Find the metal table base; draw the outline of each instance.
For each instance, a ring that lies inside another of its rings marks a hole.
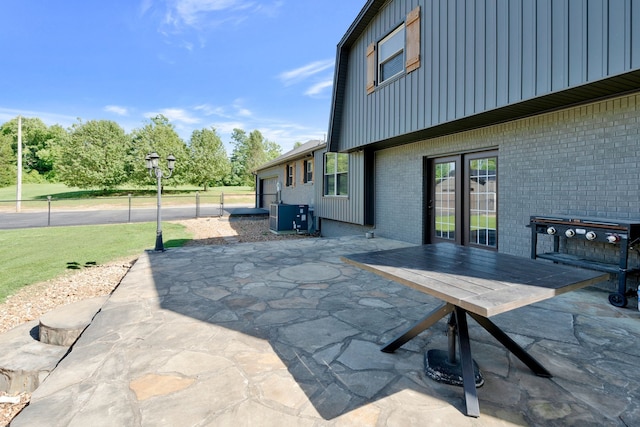
[[[449,350],[444,364],[458,364],[462,374],[462,384],[464,391],[467,416],[479,417],[480,413],[476,387],[478,386],[475,364],[472,358],[468,331],[467,314],[471,317],[512,353],[533,371],[538,376],[549,378],[553,376],[537,361],[497,326],[487,318],[467,311],[462,308],[449,303],[444,303],[421,319],[404,332],[380,348],[382,352],[391,353],[434,324],[448,314],[451,314],[449,325]],[[438,369],[436,376],[443,373],[448,367],[431,366],[431,369]],[[460,356],[458,361],[455,352],[455,336],[457,336]],[[438,365],[443,365],[442,361],[435,362],[443,357],[436,357],[434,352],[433,364]]]

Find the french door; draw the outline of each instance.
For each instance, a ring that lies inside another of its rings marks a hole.
[[[436,242],[445,241],[463,245],[471,245],[496,250],[498,243],[497,239],[498,165],[498,151],[491,151],[436,158],[426,159],[427,204],[426,209],[427,233],[427,242]]]

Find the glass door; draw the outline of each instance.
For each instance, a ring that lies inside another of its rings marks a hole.
[[[427,160],[428,181],[428,201],[426,218],[429,231],[426,242],[446,241],[458,244],[471,245],[497,249],[497,152],[474,153]]]
[[[458,230],[460,208],[461,206],[459,194],[460,179],[457,177],[459,168],[459,163],[460,159],[457,157],[448,157],[433,160],[431,170],[432,170],[430,188],[429,208],[431,227],[431,238],[435,241],[442,240],[455,242],[459,239],[460,233],[455,232]]]
[[[487,155],[487,153],[466,156],[467,166],[465,170],[467,189],[465,195],[467,200],[465,213],[466,217],[467,232],[466,244],[495,248],[497,249],[497,155]]]

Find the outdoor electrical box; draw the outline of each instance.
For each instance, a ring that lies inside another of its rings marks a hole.
[[[301,233],[305,233],[308,231],[309,205],[296,205],[295,217],[293,227],[297,232]]]
[[[270,208],[269,227],[272,232],[289,231],[295,231],[301,233],[306,233],[308,229],[308,219],[309,215],[308,210],[308,205],[271,204]]]

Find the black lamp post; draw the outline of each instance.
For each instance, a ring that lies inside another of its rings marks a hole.
[[[164,251],[161,222],[161,196],[162,186],[161,184],[162,178],[170,178],[174,169],[176,158],[172,155],[170,155],[166,158],[169,171],[169,174],[165,177],[159,165],[159,159],[160,157],[155,151],[145,157],[146,167],[148,170],[151,177],[155,176],[157,183],[157,225],[155,251]]]

